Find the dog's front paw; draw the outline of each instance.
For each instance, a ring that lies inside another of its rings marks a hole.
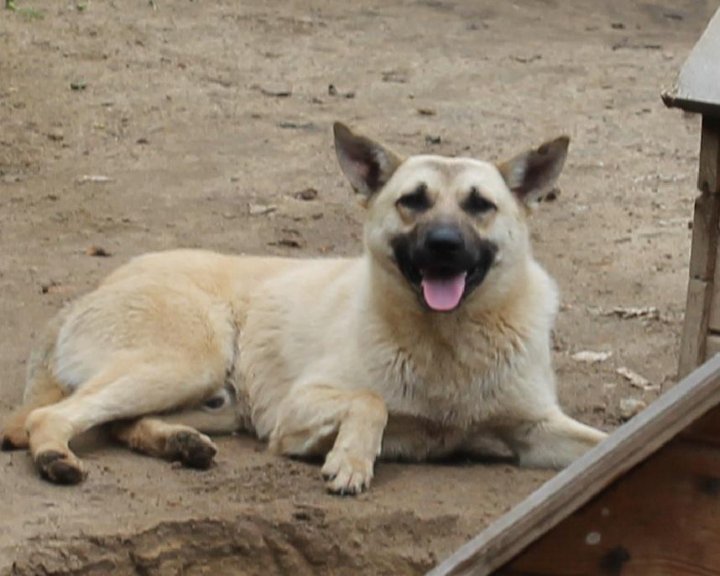
[[[365,456],[353,454],[347,450],[339,449],[333,449],[327,456],[322,471],[329,492],[340,495],[356,495],[369,488],[373,475],[374,459]]]

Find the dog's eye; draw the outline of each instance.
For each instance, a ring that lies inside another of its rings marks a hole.
[[[424,211],[430,208],[430,199],[427,193],[427,188],[425,184],[420,184],[414,191],[399,198],[396,203],[399,206],[414,211]]]
[[[462,207],[468,214],[475,215],[480,215],[497,209],[496,205],[484,197],[474,188],[472,188],[470,193],[462,203]]]

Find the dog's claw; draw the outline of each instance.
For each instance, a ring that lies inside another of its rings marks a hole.
[[[357,495],[367,489],[373,476],[373,459],[359,456],[354,456],[343,450],[332,450],[328,455],[322,470],[322,474],[326,481],[327,490],[331,493],[343,496]]]

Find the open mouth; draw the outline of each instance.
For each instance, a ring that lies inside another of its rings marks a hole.
[[[490,267],[491,258],[481,260],[478,264],[467,269],[454,269],[433,267],[421,269],[415,267],[407,260],[399,259],[397,263],[400,271],[420,297],[423,304],[430,310],[438,312],[450,312],[458,308],[464,299],[476,288],[482,283]]]
[[[465,292],[467,273],[463,272],[447,277],[438,277],[428,273],[422,274],[421,286],[424,300],[427,305],[433,310],[438,311],[452,311],[458,306]]]
[[[436,271],[430,270],[420,271],[419,290],[422,294],[423,303],[431,310],[439,312],[449,312],[458,308],[462,301],[470,295],[472,291],[482,283],[490,267],[491,261],[480,261],[477,265],[465,270],[454,272],[447,270]]]
[[[497,246],[490,241],[477,237],[464,242],[464,246],[453,246],[451,250],[430,249],[425,241],[415,233],[396,237],[392,243],[395,263],[426,309],[436,312],[450,312],[456,310],[462,303],[483,281],[495,261]]]

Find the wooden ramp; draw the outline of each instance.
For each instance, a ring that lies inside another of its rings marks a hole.
[[[636,417],[618,429],[605,441],[552,479],[430,572],[428,576],[490,575],[521,576],[611,576],[720,575],[720,358],[719,354],[693,372]]]

